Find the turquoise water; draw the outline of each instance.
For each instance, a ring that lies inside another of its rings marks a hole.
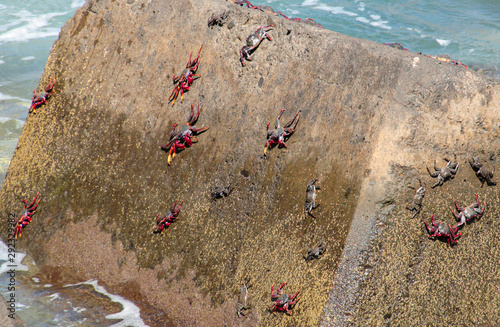
[[[291,18],[297,17],[302,19],[312,18],[326,28],[340,33],[381,43],[399,42],[411,51],[436,56],[445,54],[468,65],[484,67],[497,71],[500,67],[500,0],[443,0],[439,1],[429,0],[369,0],[365,1],[355,0],[339,0],[335,1],[319,0],[256,0],[251,2],[255,5],[269,5],[276,11],[280,11]]]
[[[421,0],[373,0],[369,1],[349,0],[328,1],[324,0],[260,0],[251,2],[255,5],[268,5],[292,18],[312,18],[326,28],[345,34],[382,43],[399,42],[411,51],[432,55],[446,54],[473,68],[480,68],[500,78],[500,0],[443,0],[439,1]],[[51,48],[63,25],[85,1],[81,0],[0,0],[0,186],[3,180],[28,113],[33,90],[37,87]],[[22,278],[24,285],[19,294],[24,311],[30,326],[79,325],[85,318],[90,325],[99,320],[99,314],[86,314],[90,309],[82,310],[82,304],[72,301],[72,289],[43,285],[35,280]],[[125,316],[134,316],[137,311],[124,300],[120,299],[122,306],[132,308]],[[0,243],[0,264],[5,263],[6,247]],[[0,293],[5,293],[5,276],[0,276]],[[143,324],[140,318],[134,325]],[[113,301],[113,295],[106,295]],[[95,288],[97,284],[88,283]],[[70,303],[67,309],[64,303]]]

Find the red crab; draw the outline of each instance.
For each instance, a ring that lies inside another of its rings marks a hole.
[[[200,77],[200,75],[196,74],[199,65],[199,61],[201,50],[203,45],[201,45],[199,51],[198,55],[195,59],[191,60],[192,56],[191,54],[185,69],[183,71],[178,77],[174,73],[173,79],[173,83],[175,86],[169,98],[169,101],[172,101],[172,106],[174,105],[180,91],[181,94],[181,102],[183,101],[183,97],[184,91],[189,91],[192,84],[194,80]]]
[[[201,108],[199,102],[198,107],[198,111],[195,116],[194,110],[194,106],[191,104],[191,113],[186,125],[178,131],[176,131],[178,124],[174,124],[171,132],[169,142],[165,145],[160,146],[164,151],[168,151],[169,153],[167,161],[170,166],[171,164],[171,160],[175,159],[175,154],[181,150],[191,146],[198,141],[195,136],[200,134],[205,131],[209,129],[209,127],[199,128],[194,128],[199,116]]]
[[[162,217],[160,217],[160,214],[157,214],[156,219],[156,224],[157,224],[153,231],[153,233],[159,233],[163,234],[164,229],[168,228],[172,223],[178,219],[178,215],[183,201],[181,201],[177,206],[177,201],[176,199],[174,203],[168,212]]]
[[[301,110],[299,110],[293,118],[283,127],[280,126],[280,122],[279,120],[285,109],[282,109],[276,120],[275,125],[275,129],[270,131],[269,127],[270,123],[267,123],[267,139],[264,150],[264,154],[266,157],[268,148],[273,147],[278,144],[282,147],[287,147],[285,143],[284,143],[294,132],[300,117],[299,116]]]
[[[244,59],[251,61],[250,53],[254,51],[259,45],[264,38],[267,38],[270,42],[272,39],[267,33],[266,29],[273,27],[273,25],[269,25],[267,26],[262,26],[257,29],[254,34],[251,34],[246,40],[246,44],[240,51],[240,61],[243,67],[245,64]]]
[[[43,104],[45,104],[52,94],[53,92],[53,88],[56,82],[55,77],[49,82],[50,83],[46,86],[45,90],[39,93],[36,93],[36,88],[33,92],[32,101],[32,103],[29,109],[29,113],[35,113],[37,108]]]
[[[285,312],[289,315],[292,315],[291,309],[296,303],[299,299],[298,297],[296,298],[300,291],[297,291],[294,295],[283,293],[281,289],[288,283],[284,282],[276,291],[276,294],[274,291],[274,285],[272,285],[271,290],[271,301],[274,301],[274,304],[269,308],[273,308],[273,313],[277,311],[281,312]]]
[[[482,217],[486,208],[486,203],[483,203],[482,208],[477,194],[475,194],[476,202],[466,207],[459,207],[455,199],[454,201],[456,209],[458,210],[458,214],[454,212],[452,207],[452,212],[456,219],[460,221],[457,226],[461,227],[466,223],[476,218],[479,219]]]
[[[38,205],[41,199],[36,200],[40,192],[38,192],[32,202],[28,205],[28,201],[24,199],[22,201],[24,204],[24,210],[20,218],[19,218],[15,228],[12,234],[8,236],[10,240],[13,236],[16,239],[22,236],[22,232],[23,228],[27,226],[32,220],[32,217],[35,213]]]
[[[462,235],[458,232],[459,226],[452,227],[448,224],[440,221],[436,222],[434,220],[434,215],[431,215],[432,227],[430,227],[424,219],[424,223],[430,235],[428,236],[429,238],[434,237],[442,238],[446,239],[449,244],[453,244],[457,243],[457,239]]]

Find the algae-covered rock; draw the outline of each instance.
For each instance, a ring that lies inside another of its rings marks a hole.
[[[478,323],[497,324],[500,319],[494,303],[498,303],[498,193],[495,187],[482,187],[465,161],[474,156],[494,167],[499,155],[499,87],[493,82],[468,70],[414,54],[217,0],[199,1],[146,0],[118,1],[89,1],[66,23],[52,49],[40,85],[40,90],[55,75],[56,83],[50,101],[28,117],[0,193],[0,215],[21,211],[21,200],[42,193],[39,209],[17,244],[53,277],[70,283],[95,278],[109,290],[162,311],[173,324],[181,326],[305,326],[354,324],[363,326],[391,323],[398,325],[427,324],[466,325],[476,319]],[[482,219],[463,228],[458,244],[450,248],[446,243],[428,240],[422,220],[432,215],[452,223],[450,209],[454,197],[466,204],[477,191],[488,206]],[[415,193],[412,187],[420,177],[429,187],[433,181],[425,171],[435,160],[456,154],[461,166],[454,179],[428,191],[418,219],[405,209]],[[199,141],[176,155],[170,167],[160,145],[168,143],[173,124],[184,125],[197,102],[202,106],[196,126],[211,128],[197,137]],[[263,155],[267,123],[272,124],[283,107],[286,119],[301,110],[299,123],[283,149],[276,146]],[[167,100],[174,87],[172,80],[203,45],[197,72],[200,76],[174,105]],[[271,285],[282,285],[301,294],[291,316],[269,313]],[[239,60],[246,38],[260,26],[274,25],[269,33],[273,40],[262,42],[243,68]],[[152,234],[158,212],[162,216],[176,200],[184,201],[177,220],[160,234]],[[313,218],[304,214],[304,194],[308,182],[316,177],[322,182]],[[250,277],[253,285],[248,290],[248,315],[237,317],[238,291]],[[329,248],[320,260],[306,262],[303,257],[309,246],[326,242]],[[213,202],[211,195],[215,187],[231,185],[232,193]],[[220,24],[209,25],[210,18],[224,16]],[[152,317],[143,317],[149,325],[162,325]],[[0,235],[7,235],[5,224]]]

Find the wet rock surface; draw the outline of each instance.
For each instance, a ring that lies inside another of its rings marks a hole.
[[[500,155],[499,88],[494,81],[461,68],[364,40],[357,39],[221,1],[100,1],[88,1],[64,26],[47,62],[40,89],[55,75],[57,81],[51,99],[28,118],[0,194],[0,216],[22,209],[20,200],[41,192],[42,200],[32,223],[25,229],[17,247],[28,252],[40,266],[60,281],[73,282],[96,278],[110,291],[164,312],[170,322],[177,325],[235,326],[404,325],[442,323],[446,325],[493,324],[500,322],[497,306],[500,284],[498,277],[499,197],[496,186],[481,187],[467,161],[473,154],[494,168]],[[422,220],[432,215],[451,224],[453,199],[466,204],[476,193],[489,204],[482,219],[464,227],[457,246],[429,240]],[[189,116],[190,105],[201,101],[202,108],[197,127],[211,126],[193,146],[179,153],[170,167],[160,145],[167,143],[173,123],[183,124]],[[454,179],[428,191],[420,214],[415,220],[407,209],[419,177],[428,185],[434,182],[425,171],[435,160],[456,154],[460,167]],[[290,114],[301,110],[300,121],[286,148],[275,147],[263,156],[267,125],[283,107]],[[182,101],[169,104],[173,75],[182,72],[191,53],[195,55],[203,43],[197,79]],[[290,290],[300,290],[301,298],[290,316],[269,314],[271,285],[286,282]],[[238,57],[248,35],[263,25],[274,25],[271,42],[265,39],[243,68]],[[167,210],[176,199],[184,201],[178,220],[161,235],[151,234],[156,214]],[[316,218],[304,217],[304,184],[316,177],[321,180],[320,207],[314,211]],[[253,282],[248,291],[248,314],[239,319],[236,310],[240,288],[249,277]],[[304,249],[324,241],[329,247],[321,259],[306,263],[303,257]],[[220,201],[211,201],[212,188],[219,181],[231,182],[232,193]],[[208,25],[209,19],[223,15],[228,23]]]

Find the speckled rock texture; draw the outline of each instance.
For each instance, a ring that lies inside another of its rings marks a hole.
[[[500,323],[499,187],[482,187],[466,161],[474,155],[489,167],[497,167],[500,154],[500,88],[495,82],[468,70],[414,54],[246,8],[221,0],[193,1],[155,0],[87,1],[65,25],[52,50],[39,86],[41,90],[53,75],[57,80],[51,100],[28,117],[0,194],[0,217],[22,211],[22,198],[31,198],[40,190],[42,200],[32,222],[24,231],[16,247],[29,253],[45,273],[58,281],[75,282],[95,278],[111,292],[121,294],[162,314],[143,314],[144,321],[151,326],[220,326],[463,325]],[[475,193],[488,204],[483,218],[464,227],[458,244],[450,248],[446,242],[429,240],[423,222],[432,215],[453,224],[453,198],[463,206],[473,202]],[[167,154],[159,148],[168,141],[173,123],[185,124],[189,116],[191,103],[202,107],[197,127],[210,126],[195,145],[179,153],[168,167]],[[263,157],[267,122],[273,122],[284,107],[283,124],[301,109],[299,125],[284,148],[273,148]],[[195,55],[202,44],[199,74],[182,102],[169,103],[173,75],[182,72],[191,54]],[[287,294],[300,290],[301,298],[290,316],[270,313],[270,288],[286,281]],[[238,54],[248,36],[260,26],[273,24],[272,41],[264,40],[243,68]],[[425,168],[446,165],[442,158],[457,155],[460,166],[456,178],[432,190],[433,180]],[[178,220],[162,234],[152,234],[156,213],[165,213],[176,199],[184,200]],[[321,189],[317,195],[316,219],[303,215],[306,183],[317,176]],[[414,218],[406,208],[411,202],[420,178],[428,187],[421,214]],[[236,313],[239,288],[250,278],[248,305],[252,308],[240,319]],[[306,262],[302,256],[322,241],[328,244],[326,253],[319,259]],[[211,190],[232,183],[231,195],[211,202]],[[227,13],[223,26],[207,26],[210,17]],[[6,226],[1,225],[1,236],[7,235]]]

